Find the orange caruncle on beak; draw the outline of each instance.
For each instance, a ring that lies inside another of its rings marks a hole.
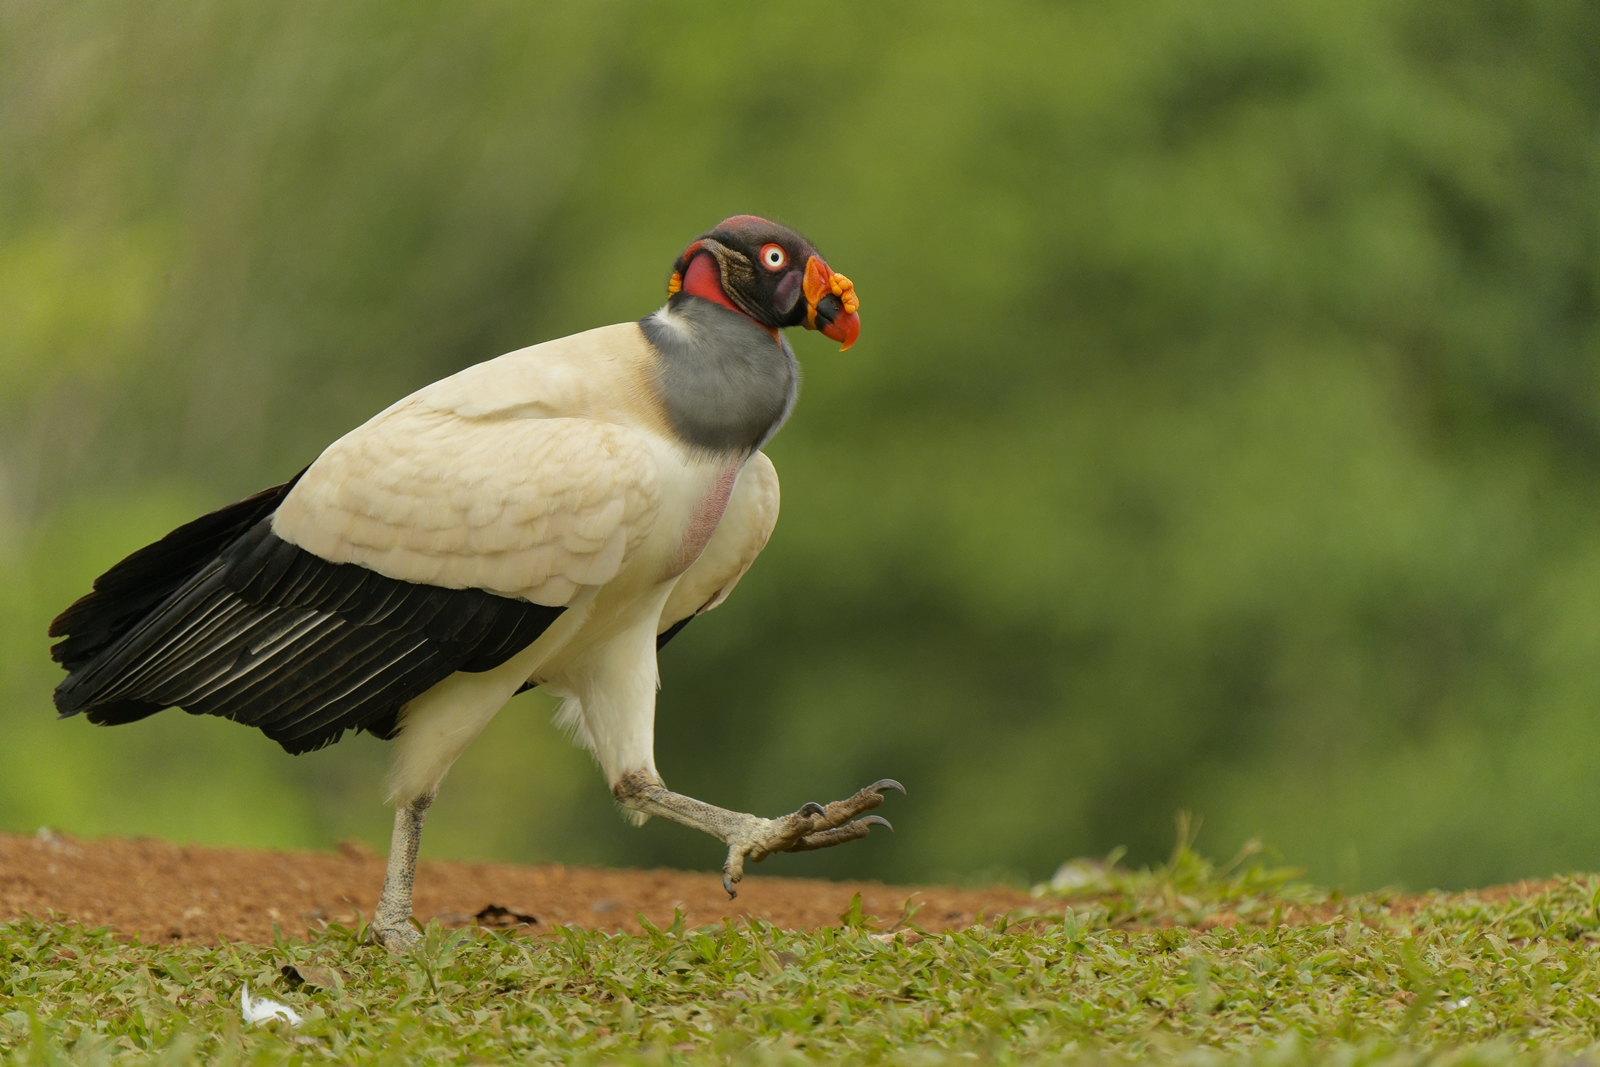
[[[859,299],[849,278],[832,271],[820,257],[811,256],[806,263],[803,290],[807,303],[806,328],[819,329],[825,336],[842,343],[841,351],[846,350],[855,342],[860,332]],[[841,307],[841,311],[819,327],[817,323],[818,304],[829,296],[836,297]]]

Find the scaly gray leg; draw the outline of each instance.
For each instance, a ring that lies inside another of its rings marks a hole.
[[[825,806],[809,802],[794,813],[774,819],[730,811],[669,791],[658,779],[638,771],[622,777],[612,791],[623,807],[648,815],[659,816],[717,837],[730,847],[723,871],[725,888],[731,898],[737,895],[732,886],[743,878],[745,861],[758,862],[774,852],[825,848],[867,836],[872,825],[892,826],[880,816],[856,817],[883,804],[885,790],[906,791],[894,780],[882,779],[851,797]]]
[[[415,870],[424,818],[434,799],[434,793],[429,793],[408,803],[397,806],[384,884],[377,910],[368,932],[369,937],[393,952],[402,953],[410,950],[420,939],[420,935],[410,923]]]

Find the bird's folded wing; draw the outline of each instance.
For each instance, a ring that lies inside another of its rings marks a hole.
[[[700,556],[679,579],[662,612],[657,632],[666,636],[698,614],[714,609],[729,595],[767,543],[777,521],[779,506],[779,483],[773,464],[763,453],[757,452],[743,465],[719,524]]]
[[[354,563],[392,578],[446,588],[484,590],[551,606],[568,604],[580,586],[604,583],[614,577],[650,533],[659,510],[660,489],[656,463],[645,434],[615,423],[575,417],[539,418],[494,411],[481,415],[460,413],[459,406],[431,403],[426,391],[395,406],[333,444],[309,468],[275,513],[272,530],[280,537],[332,563]]]

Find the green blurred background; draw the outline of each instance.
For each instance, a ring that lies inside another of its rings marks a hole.
[[[45,625],[106,566],[185,519],[291,475],[332,439],[410,390],[498,352],[653,310],[675,254],[723,215],[765,213],[805,231],[863,294],[863,341],[845,356],[812,334],[795,338],[806,376],[799,411],[770,449],[784,482],[784,515],[772,544],[732,600],[679,637],[664,657],[657,756],[673,787],[724,805],[775,814],[891,774],[912,790],[886,808],[900,832],[830,852],[773,858],[760,872],[931,879],[1047,875],[1062,858],[1128,845],[1136,863],[1165,854],[1178,808],[1204,816],[1201,849],[1219,855],[1256,835],[1324,883],[1451,887],[1600,865],[1600,14],[1591,1],[1470,0],[790,4],[12,0],[0,7],[0,826],[288,847],[387,839],[382,744],[364,736],[294,759],[252,730],[172,712],[113,731],[53,719]],[[516,699],[446,781],[424,848],[432,856],[715,867],[716,843],[671,825],[624,826],[590,760],[560,737],[537,693]]]

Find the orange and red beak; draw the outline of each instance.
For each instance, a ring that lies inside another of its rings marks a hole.
[[[822,332],[824,336],[841,343],[841,351],[849,349],[860,333],[859,302],[852,282],[847,277],[833,272],[819,256],[811,256],[806,263],[803,290],[807,307],[804,327]]]

